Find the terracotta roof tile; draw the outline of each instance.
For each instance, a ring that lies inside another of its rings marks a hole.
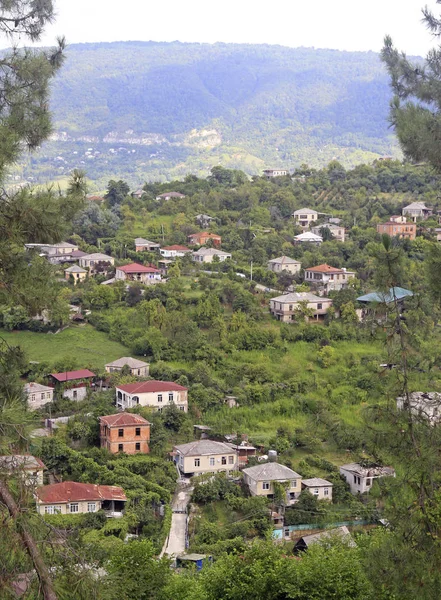
[[[170,391],[187,391],[187,388],[184,387],[173,382],[163,381],[150,380],[144,382],[132,383],[121,385],[117,385],[116,389],[130,394],[137,393],[144,393]]]
[[[87,369],[83,369],[81,370],[71,371],[60,373],[52,373],[51,376],[55,379],[60,382],[72,381],[73,380],[89,378],[95,377],[94,373]]]
[[[129,413],[124,412],[116,414],[105,416],[100,417],[100,422],[110,427],[116,427],[134,425],[150,425],[150,423],[140,415]]]
[[[119,500],[123,501],[127,500],[125,493],[121,487],[105,485],[100,485],[85,483],[81,483],[69,481],[40,487],[35,491],[40,504],[47,504],[85,501],[102,500]]]

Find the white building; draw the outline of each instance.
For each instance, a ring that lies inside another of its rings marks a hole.
[[[31,455],[24,454],[26,455],[6,455],[0,456],[0,474],[10,475],[21,473],[25,482],[31,486],[43,485],[43,473],[46,467],[40,459]]]
[[[276,491],[275,487],[275,483],[283,484],[284,489],[287,484],[286,491],[286,504],[292,504],[296,502],[301,492],[301,483],[302,477],[291,469],[276,462],[266,463],[247,468],[243,470],[244,481],[248,486],[252,496],[265,496],[268,498],[273,499]]]
[[[188,476],[209,473],[225,472],[228,474],[232,471],[238,469],[238,460],[236,451],[226,444],[208,439],[204,439],[174,446],[175,460],[182,474]]]
[[[344,227],[328,222],[330,223],[324,223],[324,224],[312,227],[311,230],[315,235],[322,236],[322,229],[325,228],[329,229],[334,239],[341,242],[345,242],[345,234],[346,232]]]
[[[424,202],[413,202],[402,209],[402,214],[408,216],[414,223],[419,219],[427,219],[432,213],[432,209],[427,207]]]
[[[106,372],[110,373],[121,372],[124,367],[128,367],[131,375],[135,376],[146,377],[149,375],[149,363],[147,363],[131,357],[123,357],[105,365]]]
[[[40,408],[45,405],[53,401],[53,388],[48,386],[33,382],[29,382],[24,386],[24,390],[27,397],[27,402],[29,409],[34,410]]]
[[[116,393],[116,401],[117,407],[123,409],[132,408],[138,405],[151,407],[161,412],[164,407],[174,404],[182,411],[188,412],[188,389],[173,382],[152,380],[149,381],[117,385],[115,389]]]
[[[140,252],[149,251],[149,252],[157,250],[160,248],[160,244],[155,242],[150,241],[143,238],[135,238],[135,248],[136,252]]]
[[[170,258],[183,257],[188,253],[193,252],[185,246],[179,245],[173,245],[171,246],[167,246],[160,249],[160,254],[165,258]]]
[[[437,392],[413,392],[409,394],[410,411],[414,415],[426,419],[432,424],[437,423],[441,420],[441,393]],[[397,397],[397,410],[404,410],[406,405],[407,397]]]
[[[287,170],[279,169],[265,169],[263,172],[265,177],[269,178],[268,179],[276,177],[284,176],[288,175],[288,171]]]
[[[299,273],[301,269],[301,263],[296,260],[286,256],[282,256],[277,258],[269,260],[267,264],[267,269],[274,272],[277,274],[281,273],[284,271],[294,274]]]
[[[305,269],[304,276],[304,281],[318,290],[328,293],[333,290],[337,291],[347,287],[349,280],[355,278],[355,272],[347,271],[347,268],[338,268],[330,266],[326,264],[316,266]]]
[[[298,310],[305,304],[312,312],[312,318],[316,320],[324,319],[327,312],[332,305],[332,299],[318,296],[309,292],[293,292],[270,299],[270,311],[279,321],[286,322],[296,321],[298,314]]]
[[[390,467],[382,467],[378,466],[374,467],[364,467],[357,463],[352,463],[340,466],[340,473],[345,479],[349,485],[352,494],[361,494],[369,492],[372,487],[374,480],[384,477],[389,476],[395,477],[395,470]]]
[[[316,497],[320,500],[325,500],[332,501],[332,492],[333,484],[325,479],[320,478],[302,479],[302,490],[306,490]]]
[[[105,254],[101,253],[93,253],[80,257],[79,262],[80,266],[86,269],[88,268],[91,272],[95,271],[98,265],[109,266],[114,264],[114,258]]]
[[[232,254],[212,248],[207,248],[203,247],[193,253],[192,257],[195,262],[204,263],[212,263],[215,257],[219,258],[219,262],[224,262],[224,261],[232,258]]]
[[[138,281],[144,284],[148,284],[155,283],[162,280],[162,274],[160,270],[153,267],[146,266],[135,263],[130,263],[132,264],[116,267],[115,280],[130,281]]]
[[[302,227],[307,228],[314,222],[318,220],[319,213],[314,210],[306,208],[302,208],[293,212],[292,216],[297,224]]]
[[[313,245],[319,246],[323,243],[323,239],[322,237],[311,232],[304,232],[304,233],[294,236],[294,242],[296,245],[299,244],[307,243]]]

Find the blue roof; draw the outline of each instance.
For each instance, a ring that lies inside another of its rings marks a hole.
[[[374,292],[358,297],[357,300],[362,303],[383,303],[388,304],[394,302],[395,299],[400,300],[406,297],[413,296],[413,292],[400,287],[393,287],[387,292]]]

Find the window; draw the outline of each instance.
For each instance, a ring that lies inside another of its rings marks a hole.
[[[210,457],[209,462],[210,466],[214,466],[215,464],[215,459],[214,457]]]
[[[74,390],[73,393],[73,398],[74,400],[77,399],[77,390]]]
[[[317,306],[317,310],[321,310],[322,308],[322,303],[318,303]]]
[[[123,444],[118,444],[118,451],[121,452],[123,451]]]
[[[291,482],[291,486],[292,488],[296,488],[297,486],[297,480],[292,480]]]
[[[361,484],[360,477],[357,477],[357,482],[359,486]]]
[[[35,394],[32,394],[31,399],[33,401],[35,401],[36,397],[35,398]]]
[[[366,486],[370,486],[371,484],[371,478],[367,478],[366,481]]]
[[[69,508],[70,513],[78,513],[79,511],[79,504],[77,503],[70,503]]]
[[[162,403],[162,394],[158,394],[158,403]]]
[[[290,537],[290,531],[289,527],[285,527],[284,530],[284,536],[286,537]]]
[[[88,502],[87,512],[88,511],[90,513],[96,512],[96,503],[94,502]]]
[[[263,482],[262,485],[262,489],[265,490],[269,490],[270,488],[270,483],[268,482]]]
[[[196,467],[200,467],[200,458],[195,458],[194,461],[194,466]]]
[[[61,506],[59,505],[52,505],[50,506],[45,506],[45,514],[60,514],[61,512]]]
[[[118,437],[124,437],[124,430],[125,429],[122,428],[118,429]]]
[[[179,408],[181,411],[185,411],[185,407],[181,405]]]
[[[234,456],[229,456],[228,459],[228,463],[230,464],[234,464]]]
[[[136,427],[135,430],[135,434],[136,436],[140,436],[141,434],[141,429],[140,427]]]
[[[354,483],[357,483],[357,478],[354,474]]]
[[[324,496],[329,496],[329,490],[328,488],[324,488]]]
[[[289,311],[292,311],[293,309],[293,305],[289,305]]]
[[[45,393],[41,393],[41,398],[42,400],[45,399]]]
[[[135,445],[135,449],[136,451],[140,451],[141,447],[141,445],[138,441]]]
[[[140,373],[140,369],[137,370],[137,374],[139,377]]]
[[[173,397],[173,392],[171,392],[168,394],[168,398],[169,402],[173,402],[174,398]]]
[[[319,489],[317,488],[315,488],[313,492],[314,495],[318,495],[319,493]]]
[[[131,400],[132,400],[132,403],[139,404],[139,397],[137,396],[133,396]]]
[[[224,455],[221,459],[221,463],[222,465],[226,465],[227,464],[227,460],[225,456]]]

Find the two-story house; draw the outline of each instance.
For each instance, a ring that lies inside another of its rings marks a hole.
[[[292,216],[296,224],[304,228],[310,227],[310,225],[318,220],[319,213],[314,210],[306,208],[302,208],[293,212]]]
[[[146,251],[150,252],[154,251],[159,250],[160,246],[158,243],[147,240],[143,238],[135,238],[135,251],[138,252],[142,252]]]
[[[37,457],[31,455],[25,454],[23,455],[6,455],[0,456],[0,476],[3,474],[7,476],[20,474],[20,475],[26,484],[33,487],[38,485],[43,485],[43,473],[46,468],[43,462]]]
[[[397,237],[401,239],[407,239],[414,240],[416,237],[416,224],[412,222],[413,223],[407,223],[405,217],[402,217],[405,222],[391,221],[377,225],[377,232],[380,234],[386,234],[392,237]]]
[[[167,246],[160,248],[160,254],[165,258],[173,258],[182,257],[189,253],[192,253],[191,249],[187,248],[186,246],[180,245],[176,245]]]
[[[301,263],[296,260],[286,256],[280,256],[282,257],[275,258],[268,261],[267,265],[267,269],[277,274],[281,274],[284,270],[294,275],[300,272],[301,268]]]
[[[304,276],[304,281],[318,291],[325,293],[332,291],[337,291],[347,287],[349,280],[355,277],[355,272],[348,271],[346,268],[338,268],[330,266],[326,264],[322,264],[317,266],[305,269]]]
[[[424,202],[414,202],[402,208],[402,216],[408,216],[414,223],[419,219],[426,219],[431,216],[433,212],[432,208],[427,207]]]
[[[188,389],[174,382],[150,380],[143,382],[124,384],[116,386],[116,404],[120,409],[132,408],[138,405],[151,407],[161,412],[163,408],[173,404],[184,412],[188,412]]]
[[[144,377],[148,377],[150,364],[140,360],[129,357],[123,357],[105,365],[106,372],[111,373],[121,372],[124,367],[127,367],[131,375],[135,376]]]
[[[380,466],[365,467],[357,463],[351,463],[340,466],[340,473],[345,479],[349,485],[352,494],[361,494],[369,492],[372,487],[374,480],[384,477],[390,476],[395,477],[395,471],[393,468]]]
[[[129,281],[138,281],[145,284],[155,283],[162,280],[162,275],[160,270],[150,266],[146,266],[135,263],[130,263],[132,264],[116,267],[115,278],[116,280]]]
[[[302,490],[305,490],[309,492],[320,500],[332,501],[332,494],[333,484],[325,479],[320,478],[316,478],[306,479],[302,480]]]
[[[38,514],[76,514],[93,513],[103,509],[108,517],[121,517],[124,509],[127,498],[122,488],[117,486],[101,485],[65,481],[65,482],[48,485],[37,488],[36,493],[36,505]]]
[[[238,468],[238,461],[236,452],[229,446],[221,442],[214,441],[207,439],[202,439],[173,447],[176,464],[183,475],[189,476],[207,473],[214,473],[223,471],[229,473]]]
[[[213,248],[201,248],[194,252],[192,256],[193,261],[200,263],[212,263],[216,256],[220,263],[232,258],[232,254]]]
[[[310,319],[323,320],[330,307],[332,306],[332,299],[317,296],[309,292],[293,292],[270,299],[270,311],[279,321],[286,322],[297,321],[299,312],[303,306],[307,307],[310,311],[311,315],[305,315],[305,320]]]
[[[88,254],[79,258],[79,264],[81,268],[88,269],[92,273],[103,271],[104,272],[111,266],[113,266],[115,261],[114,258],[103,253],[94,253]]]
[[[105,448],[112,453],[123,452],[127,454],[144,453],[149,453],[150,429],[150,423],[140,415],[125,412],[112,415],[99,417],[100,425],[100,442],[101,448]]]
[[[328,222],[311,228],[312,233],[322,237],[322,232],[323,228],[327,228],[330,232],[336,241],[345,242],[345,238],[346,232],[345,228],[339,225],[331,223],[332,222]]]
[[[64,270],[65,276],[66,281],[73,281],[74,284],[80,283],[86,279],[88,272],[87,270],[77,265],[72,265]]]
[[[274,461],[247,468],[243,470],[244,482],[248,485],[251,495],[256,496],[265,496],[273,500],[275,493],[275,483],[280,483],[285,490],[286,504],[292,504],[296,502],[301,492],[301,484],[302,476],[289,468]]]
[[[51,376],[55,386],[55,390],[58,395],[61,391],[62,396],[70,399],[76,401],[84,400],[87,396],[87,392],[91,384],[93,379],[96,375],[88,369],[79,370],[59,373],[52,373]]]
[[[27,404],[29,409],[34,410],[39,408],[53,401],[53,396],[54,388],[47,386],[35,382],[31,382],[24,385],[24,391],[27,397]]]
[[[215,247],[220,247],[222,239],[219,235],[209,232],[205,231],[203,232],[199,232],[192,234],[188,236],[188,241],[189,245],[199,245],[204,246],[210,239]]]

